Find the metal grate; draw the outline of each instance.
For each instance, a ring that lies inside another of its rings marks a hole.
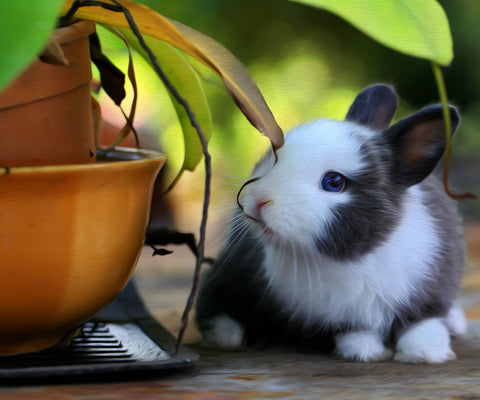
[[[117,362],[121,361],[128,362],[138,361],[143,362],[150,362],[167,360],[171,358],[170,354],[154,342],[134,323],[124,323],[120,324],[108,323],[89,322],[83,326],[81,335],[72,340],[65,350],[77,359],[90,360],[94,358],[96,362]]]
[[[109,325],[104,323],[88,322],[82,329],[81,335],[73,339],[68,347],[68,351],[73,354],[76,358],[82,358],[87,359],[96,358],[98,362],[111,362],[111,360],[132,361],[132,353],[115,335],[110,332]]]
[[[96,363],[121,363],[165,361],[172,358],[170,354],[154,342],[134,323],[118,323],[87,322],[82,328],[80,335],[71,340],[68,345],[28,354],[15,356],[0,357],[0,368],[7,368],[46,367],[69,365],[78,365]]]
[[[83,376],[114,373],[118,379],[118,373],[126,372],[163,370],[188,366],[197,360],[199,356],[183,347],[178,354],[174,354],[175,340],[157,321],[152,318],[141,301],[133,282],[130,282],[117,299],[93,319],[84,324],[79,330],[62,345],[38,352],[12,356],[0,356],[0,382],[13,379]]]

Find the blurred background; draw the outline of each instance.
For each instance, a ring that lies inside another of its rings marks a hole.
[[[401,54],[378,44],[339,18],[327,12],[284,0],[201,0],[178,0],[174,1],[140,0],[146,5],[169,17],[192,27],[219,41],[244,63],[257,83],[279,124],[285,131],[301,122],[320,117],[343,119],[350,104],[357,93],[366,86],[376,82],[384,82],[395,86],[401,100],[396,120],[426,105],[439,101],[430,62]],[[478,191],[480,136],[477,129],[480,124],[480,25],[480,3],[475,0],[440,0],[448,16],[454,41],[455,60],[444,72],[449,100],[461,109],[462,123],[454,141],[451,185],[457,190]],[[214,165],[225,177],[246,178],[253,164],[268,144],[239,111],[227,94],[220,79],[192,60],[204,83],[214,122],[211,146]],[[158,80],[145,66],[143,60],[137,59],[135,63],[139,88],[139,109],[136,123],[141,134],[140,144],[149,147],[161,146],[169,157],[170,167],[167,179],[172,178],[181,161],[183,148],[176,138],[180,129],[168,97]],[[116,64],[126,69],[126,51],[121,43],[108,40],[109,35],[104,34],[103,47],[116,46],[118,57],[113,57]],[[460,205],[467,218],[480,218],[479,202],[461,201]],[[123,124],[122,116],[113,106],[109,107],[109,100],[103,99],[106,118],[117,124]],[[183,180],[190,181],[191,177],[184,176]],[[202,175],[200,170],[193,175]]]
[[[375,42],[342,20],[327,12],[284,0],[140,0],[162,14],[192,27],[219,41],[244,63],[258,85],[279,124],[285,131],[303,121],[321,117],[343,119],[354,97],[363,87],[381,81],[393,85],[400,97],[400,106],[394,119],[399,119],[425,106],[439,101],[430,62],[398,53]],[[450,102],[460,109],[462,122],[454,141],[450,179],[452,188],[457,192],[468,191],[480,194],[480,2],[476,0],[441,0],[450,22],[454,43],[455,58],[451,66],[443,70]],[[192,60],[203,81],[212,112],[214,126],[210,148],[213,159],[213,195],[209,217],[207,255],[214,256],[225,237],[225,226],[229,212],[235,205],[235,196],[243,180],[249,176],[251,168],[268,146],[268,141],[251,126],[227,94],[220,79]],[[183,148],[176,138],[180,128],[165,90],[139,58],[136,63],[139,98],[137,125],[142,146],[164,149],[169,158],[169,167],[163,179],[165,184],[172,179],[182,160]],[[185,249],[176,250],[176,254],[155,262],[147,248],[142,262],[136,273],[139,281],[149,292],[149,302],[159,312],[172,302],[179,305],[169,317],[177,322],[187,292],[169,288],[190,287],[194,260]],[[166,199],[175,217],[169,222],[180,230],[197,234],[203,193],[203,164],[193,173],[186,172],[177,187]],[[478,290],[478,261],[480,257],[480,201],[464,200],[458,202],[467,227],[470,260],[470,274],[465,287]],[[126,51],[103,33],[103,48],[117,49],[117,57],[111,57],[115,63],[126,70]],[[105,118],[115,124],[122,125],[124,121],[108,100],[101,96]],[[165,216],[161,210],[153,210],[153,224],[163,224]],[[166,279],[161,283],[150,279],[154,269]],[[471,307],[469,316],[480,318],[480,307]],[[168,316],[157,314],[164,323]],[[479,305],[478,299],[469,301]]]

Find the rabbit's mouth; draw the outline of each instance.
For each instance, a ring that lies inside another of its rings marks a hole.
[[[260,230],[262,238],[268,241],[274,241],[277,236],[275,232],[264,222],[262,221],[258,221],[259,230]]]
[[[260,225],[262,230],[262,233],[267,236],[271,236],[275,234],[274,233],[272,229],[268,227],[265,223],[262,222]]]

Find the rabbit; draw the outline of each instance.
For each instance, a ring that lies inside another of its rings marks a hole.
[[[464,257],[462,223],[454,201],[447,196],[441,184],[432,173],[445,151],[445,128],[441,105],[429,106],[389,126],[396,111],[398,99],[392,87],[381,83],[368,87],[358,94],[343,121],[320,119],[296,127],[286,134],[284,146],[275,154],[270,150],[254,168],[251,178],[238,195],[239,208],[229,222],[230,230],[226,243],[213,267],[203,276],[196,305],[196,321],[205,345],[231,350],[252,346],[267,346],[277,343],[334,352],[336,356],[347,360],[368,362],[390,360],[412,363],[443,363],[456,357],[451,346],[451,336],[460,336],[466,332],[467,321],[458,300]],[[452,124],[452,137],[461,119],[456,107],[448,106]]]

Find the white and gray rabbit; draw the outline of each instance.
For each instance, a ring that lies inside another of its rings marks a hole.
[[[461,221],[454,203],[445,193],[441,184],[431,174],[445,150],[445,131],[441,105],[430,106],[388,127],[397,108],[397,96],[390,86],[373,84],[356,97],[344,121],[321,119],[297,127],[286,135],[285,145],[278,150],[278,163],[271,151],[255,166],[251,182],[244,187],[239,198],[240,209],[233,217],[227,242],[217,261],[204,278],[197,302],[196,321],[206,344],[228,349],[240,348],[246,345],[264,345],[278,342],[321,349],[334,349],[337,355],[347,360],[378,361],[394,357],[395,361],[421,363],[440,363],[455,358],[449,335],[464,334],[467,322],[457,300],[464,261],[464,247]],[[457,110],[449,105],[453,135],[459,123]]]

